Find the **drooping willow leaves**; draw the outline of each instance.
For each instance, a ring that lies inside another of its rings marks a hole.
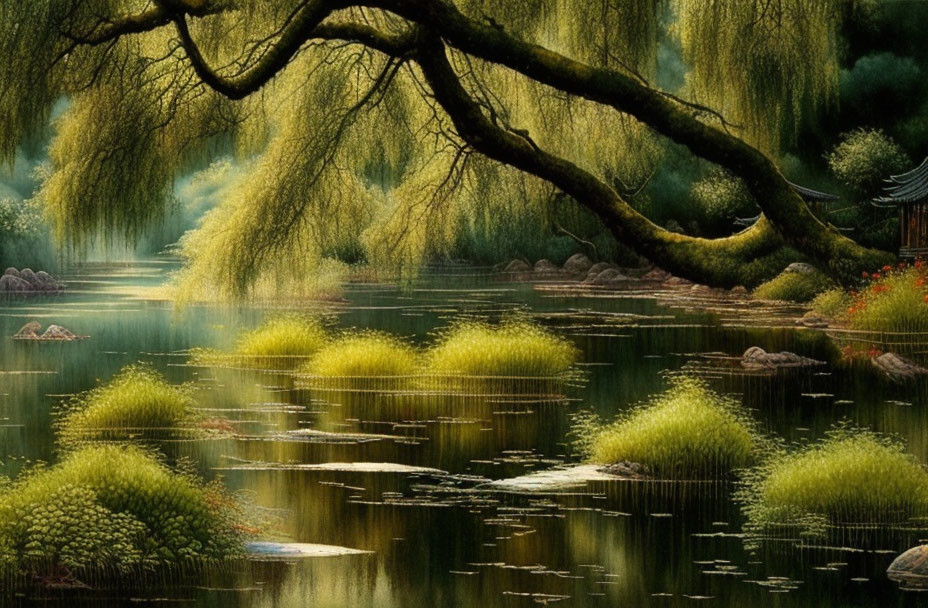
[[[10,161],[20,140],[45,126],[55,103],[64,100],[68,108],[52,125],[54,133],[39,195],[62,239],[79,246],[98,234],[139,238],[173,198],[176,183],[220,157],[231,157],[236,170],[222,191],[221,201],[180,244],[188,263],[180,278],[188,293],[240,296],[256,285],[305,285],[308,276],[341,271],[335,261],[365,260],[378,268],[413,269],[424,259],[452,255],[455,226],[492,232],[494,208],[536,216],[538,224],[556,224],[552,211],[568,205],[548,183],[479,158],[456,134],[447,115],[435,102],[415,64],[400,58],[388,58],[361,45],[318,41],[306,43],[279,75],[240,102],[227,100],[199,81],[171,25],[110,39],[104,36],[113,18],[156,10],[161,5],[138,0],[40,0],[28,3],[0,0],[0,49],[7,59],[0,68],[0,155]],[[592,0],[581,9],[570,0],[459,0],[458,7],[469,16],[595,66],[606,66],[648,82],[657,78],[659,38],[669,29],[679,34],[689,71],[688,93],[744,126],[752,139],[773,150],[780,135],[832,98],[837,71],[837,38],[844,0]],[[662,156],[662,144],[644,125],[608,107],[575,98],[496,65],[453,53],[452,60],[463,85],[496,124],[618,186],[645,182]],[[190,19],[190,30],[208,63],[230,76],[246,73],[267,55],[302,4],[296,0],[229,0],[216,12]],[[328,22],[359,21],[391,34],[406,31],[410,23],[382,11],[355,8],[337,12]],[[187,2],[197,10],[211,6],[205,2]]]

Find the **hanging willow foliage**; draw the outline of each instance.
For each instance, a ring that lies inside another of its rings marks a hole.
[[[839,72],[839,29],[843,19],[852,14],[860,18],[874,9],[880,0],[675,0],[677,23],[685,60],[690,69],[688,80],[690,92],[700,102],[718,110],[732,122],[742,125],[746,138],[769,152],[778,152],[783,137],[794,135],[804,116],[813,115],[836,100]]]
[[[187,292],[240,296],[256,284],[279,284],[314,273],[324,259],[365,259],[377,266],[413,269],[425,258],[451,255],[455,225],[486,226],[489,209],[521,208],[548,222],[556,194],[548,183],[477,157],[459,138],[412,63],[383,56],[360,45],[317,41],[305,44],[287,68],[256,93],[236,102],[222,97],[199,81],[171,25],[93,45],[75,44],[102,34],[115,17],[142,13],[160,5],[143,0],[0,0],[0,156],[9,162],[22,138],[45,125],[55,102],[66,100],[68,108],[54,123],[55,134],[38,199],[46,206],[62,238],[79,245],[100,232],[138,238],[163,209],[178,178],[205,167],[219,154],[232,156],[237,169],[219,204],[180,245],[188,264],[180,279]],[[469,16],[596,66],[606,66],[650,81],[656,76],[658,41],[666,24],[676,20],[689,68],[690,93],[746,125],[755,140],[772,149],[781,129],[832,98],[837,74],[837,0],[591,0],[580,8],[570,0],[459,0],[458,5]],[[497,124],[603,178],[634,184],[645,180],[663,155],[662,145],[647,127],[611,108],[575,98],[499,66],[454,53],[451,58],[464,86]],[[274,46],[300,6],[300,0],[228,0],[220,12],[190,20],[190,30],[208,64],[229,76],[246,73]],[[410,23],[382,11],[355,8],[337,12],[326,21],[364,23],[389,34],[406,31]],[[208,3],[188,1],[188,6],[203,8]]]

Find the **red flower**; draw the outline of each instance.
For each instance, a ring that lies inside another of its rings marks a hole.
[[[862,272],[862,277],[865,278],[869,278],[869,273],[865,271]]]
[[[924,302],[928,303],[928,295],[925,295],[923,299]]]
[[[881,269],[885,272],[888,272],[892,270],[892,267],[889,265],[883,265],[885,266]]]
[[[915,285],[919,287],[923,286],[925,283],[925,279],[924,277],[920,277],[915,281]]]
[[[875,280],[879,280],[881,277],[880,273],[875,273],[872,275],[872,279]]]
[[[917,260],[914,265],[916,269],[920,269],[922,268],[924,264],[923,264],[922,260]]]

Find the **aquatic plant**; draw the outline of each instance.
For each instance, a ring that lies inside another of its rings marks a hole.
[[[928,473],[913,456],[907,453],[903,444],[866,430],[840,426],[827,433],[822,440],[791,451],[782,449],[745,476],[745,482],[738,495],[752,528],[762,530],[777,526],[796,526],[808,534],[822,534],[827,526],[843,524],[888,524],[905,522],[928,515]]]
[[[213,350],[197,349],[191,352],[191,363],[197,365],[218,365],[229,364],[260,368],[268,366],[290,368],[297,366],[304,360],[315,353],[327,343],[328,337],[323,324],[316,318],[294,315],[288,315],[270,319],[257,328],[242,335],[231,352],[226,353]]]
[[[819,294],[834,286],[833,281],[824,274],[816,270],[812,272],[803,272],[785,271],[772,279],[758,286],[754,292],[754,296],[759,299],[772,300],[779,300],[802,303],[811,301]]]
[[[561,376],[568,373],[579,357],[579,351],[570,341],[536,325],[525,322],[513,321],[494,327],[483,323],[471,322],[457,324],[444,334],[430,350],[427,356],[427,367],[431,373],[483,377],[552,377]]]
[[[320,349],[301,367],[301,371],[308,374],[329,377],[365,377],[410,375],[416,370],[417,356],[415,349],[396,337],[385,333],[368,331],[359,333],[349,333]]]
[[[147,366],[133,365],[123,369],[108,383],[74,398],[66,407],[66,411],[58,424],[63,441],[99,438],[121,438],[132,432],[173,432],[179,427],[195,422],[197,417],[193,409],[196,403],[187,387],[171,385],[157,372]]]
[[[592,430],[593,435],[586,447],[589,461],[601,464],[627,462],[641,464],[655,477],[666,479],[709,479],[730,474],[732,470],[752,464],[763,442],[750,419],[741,412],[738,402],[712,391],[701,379],[683,376],[672,379],[669,389],[643,405],[619,417],[615,422]]]
[[[834,288],[825,291],[816,296],[811,303],[813,311],[822,316],[834,319],[841,319],[853,301],[851,295],[841,288]]]
[[[8,485],[0,498],[0,564],[27,575],[46,576],[104,577],[147,569],[222,560],[242,555],[247,528],[239,503],[216,483],[206,484],[191,476],[174,472],[150,454],[137,447],[99,444],[68,453],[58,465],[36,467]]]

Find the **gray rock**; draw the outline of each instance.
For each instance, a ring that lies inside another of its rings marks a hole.
[[[619,267],[615,264],[607,262],[599,262],[592,265],[587,272],[587,276],[598,274],[608,269],[612,269],[619,270]]]
[[[539,273],[559,273],[561,269],[551,261],[546,259],[541,259],[536,262],[534,266],[534,272]]]
[[[515,259],[508,263],[505,268],[503,272],[512,273],[524,273],[532,271],[532,267],[526,262],[522,260]]]
[[[3,275],[0,279],[0,293],[24,293],[32,291],[32,287],[28,281],[13,275]]]
[[[790,352],[768,353],[760,347],[755,346],[746,350],[742,357],[741,365],[746,368],[751,369],[771,369],[804,367],[824,365],[824,362],[804,357]]]
[[[892,352],[888,352],[871,359],[871,363],[880,371],[890,379],[896,382],[900,382],[928,374],[928,369],[920,366]]]
[[[612,286],[618,283],[630,280],[629,278],[613,268],[609,268],[597,274],[589,284],[600,286]]]
[[[730,291],[734,294],[747,294],[748,292],[745,286],[740,285],[733,287]]]
[[[829,327],[831,320],[826,317],[819,315],[812,311],[808,311],[802,318],[796,320],[796,325],[811,328],[825,328]]]
[[[14,267],[9,267],[4,271],[3,276],[7,276],[7,275],[16,277],[18,278],[22,278],[19,271]]]
[[[888,578],[905,586],[915,588],[928,588],[928,545],[921,545],[907,550],[896,558],[887,569]]]
[[[590,259],[582,253],[572,255],[564,264],[563,270],[572,274],[579,275],[587,273],[593,265]]]
[[[801,274],[814,274],[819,271],[813,266],[809,264],[805,263],[795,262],[786,267],[784,272]]]
[[[75,340],[79,338],[71,331],[61,326],[52,324],[48,327],[40,337],[43,340]]]
[[[38,339],[41,326],[38,322],[32,321],[22,327],[13,337],[15,339]]]
[[[50,291],[56,291],[62,288],[60,285],[51,275],[44,271],[39,271],[35,273],[36,280],[43,290]]]
[[[686,279],[679,277],[672,276],[664,281],[664,285],[671,286],[689,286],[693,284],[692,282]]]
[[[668,272],[659,268],[654,268],[642,276],[640,280],[646,281],[663,282],[669,280],[673,276]]]

